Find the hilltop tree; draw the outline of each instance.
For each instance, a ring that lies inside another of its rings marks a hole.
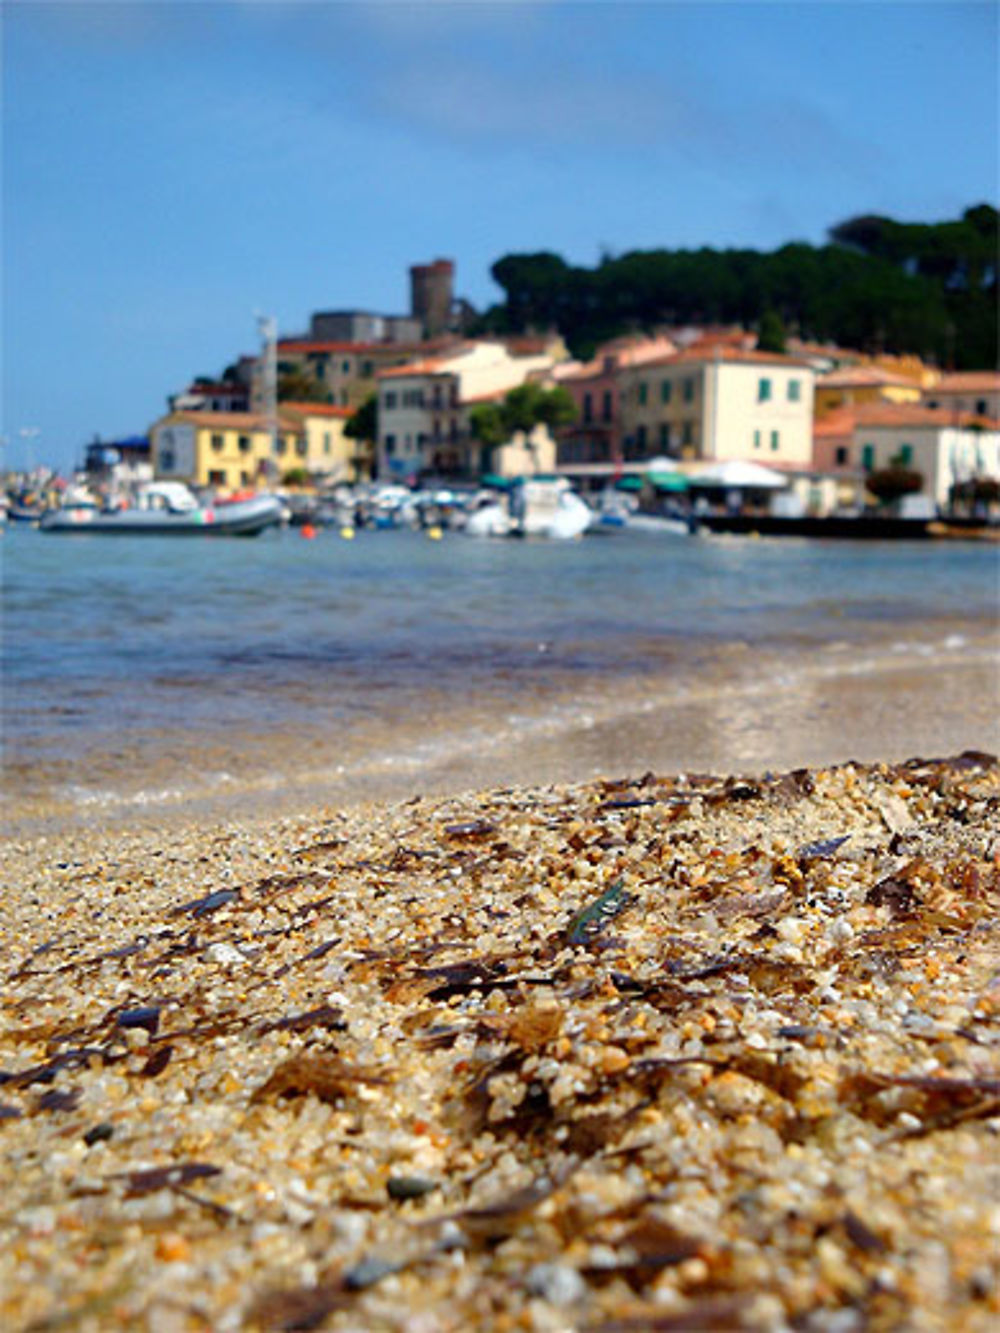
[[[544,424],[551,429],[572,422],[576,415],[576,406],[570,394],[561,385],[548,389],[535,382],[527,382],[509,391],[501,403],[480,404],[470,412],[470,423],[474,436],[484,444],[492,447],[501,444],[518,430],[528,434],[537,425]]]

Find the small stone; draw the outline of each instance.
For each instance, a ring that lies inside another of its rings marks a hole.
[[[559,1306],[572,1304],[580,1300],[586,1291],[586,1284],[576,1269],[567,1265],[548,1262],[543,1262],[535,1265],[527,1271],[525,1284],[529,1292]]]

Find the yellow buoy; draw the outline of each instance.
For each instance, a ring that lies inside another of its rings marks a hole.
[[[340,529],[340,535],[343,540],[352,540],[355,536],[355,529],[351,526],[345,526]]]
[[[441,540],[442,536],[442,529],[436,525],[427,529],[427,535],[432,540]]]

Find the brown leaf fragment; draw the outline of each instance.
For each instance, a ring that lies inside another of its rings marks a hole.
[[[533,1052],[540,1050],[559,1036],[563,1025],[563,1015],[561,1010],[534,1005],[525,1007],[515,1014],[509,1028],[508,1034],[511,1041],[526,1051]]]
[[[221,1168],[210,1164],[197,1162],[189,1162],[135,1171],[116,1173],[109,1178],[113,1180],[123,1180],[126,1185],[126,1197],[139,1197],[163,1188],[171,1188],[185,1185],[194,1180],[212,1177],[221,1174]]]
[[[271,1098],[275,1099],[313,1094],[327,1102],[334,1102],[353,1091],[358,1084],[371,1085],[386,1085],[390,1081],[384,1071],[350,1064],[336,1055],[296,1055],[281,1063],[253,1094],[251,1100],[257,1102]]]
[[[36,1103],[36,1111],[43,1112],[55,1112],[71,1111],[77,1108],[83,1092],[79,1089],[62,1090],[58,1089],[53,1089],[39,1096]]]
[[[888,1248],[885,1241],[879,1236],[860,1218],[852,1210],[848,1210],[843,1219],[844,1230],[851,1242],[861,1250],[868,1253],[885,1253]]]
[[[547,1199],[564,1183],[571,1171],[567,1170],[555,1178],[540,1177],[528,1185],[493,1203],[482,1207],[467,1209],[446,1218],[434,1219],[434,1225],[450,1221],[458,1224],[470,1239],[481,1243],[505,1238],[513,1234],[541,1203]]]
[[[174,1049],[172,1045],[162,1043],[152,1052],[139,1071],[139,1075],[143,1077],[154,1077],[160,1074],[165,1069],[172,1059]]]
[[[249,1311],[249,1323],[269,1333],[298,1333],[319,1328],[332,1312],[349,1304],[352,1298],[338,1278],[311,1285],[287,1289],[276,1289],[262,1295]]]
[[[888,908],[894,917],[903,917],[912,916],[920,900],[912,884],[903,879],[895,877],[888,877],[875,884],[868,892],[864,901],[869,905]]]
[[[266,1024],[260,1028],[261,1035],[271,1031],[282,1030],[297,1032],[303,1032],[315,1027],[321,1027],[328,1030],[343,1030],[346,1026],[343,1017],[343,1010],[328,1005],[324,1005],[300,1014],[290,1015]]]
[[[660,1306],[652,1305],[611,1320],[582,1326],[581,1333],[733,1333],[754,1327],[746,1322],[744,1315],[746,1299],[737,1297],[691,1304],[682,1311],[664,1314]]]
[[[202,918],[218,910],[229,903],[239,898],[240,894],[238,890],[230,889],[219,890],[200,898],[175,906],[171,911],[171,915],[187,914],[195,918]]]
[[[450,825],[445,827],[444,832],[446,836],[457,839],[464,838],[480,838],[496,832],[496,825],[487,820],[479,819]]]
[[[0,1103],[0,1122],[6,1120],[22,1118],[23,1113],[20,1109],[12,1105],[4,1103]]]

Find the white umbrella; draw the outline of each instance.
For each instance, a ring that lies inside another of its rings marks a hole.
[[[710,466],[689,479],[692,485],[708,485],[739,489],[777,489],[787,486],[787,478],[778,472],[751,461],[735,460],[728,460]]]

